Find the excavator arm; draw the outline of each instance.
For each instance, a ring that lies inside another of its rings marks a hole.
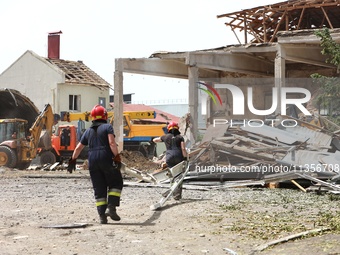
[[[49,149],[51,146],[51,144],[52,128],[55,123],[54,122],[54,115],[52,109],[52,108],[48,103],[44,108],[43,110],[38,116],[33,124],[30,129],[29,128],[30,134],[29,141],[31,150],[31,154],[35,155],[39,146],[39,143],[41,139],[42,135],[44,135],[43,144],[45,148],[45,149]],[[44,133],[43,131],[44,128]]]

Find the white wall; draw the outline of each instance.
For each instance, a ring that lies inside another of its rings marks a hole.
[[[33,52],[27,51],[16,61],[0,75],[0,87],[13,89],[17,90],[30,99],[36,106],[41,111],[47,103],[51,104],[54,113],[60,114],[61,111],[69,111],[69,95],[79,95],[81,98],[80,112],[91,111],[94,105],[98,103],[100,97],[106,98],[106,107],[109,107],[109,89],[102,90],[90,85],[66,84],[64,78],[64,73],[44,59],[37,55]]]
[[[47,103],[51,104],[53,109],[55,108],[52,90],[56,88],[56,84],[64,81],[63,75],[44,61],[34,56],[34,54],[29,51],[27,52],[2,73],[0,77],[0,87],[5,88],[16,89],[31,100],[39,110],[42,110]]]
[[[81,97],[81,103],[79,111],[72,111],[75,112],[91,112],[92,108],[99,102],[99,97],[106,98],[106,108],[108,108],[109,98],[109,90],[101,90],[93,86],[88,85],[68,84],[58,84],[58,90],[57,88],[59,98],[57,107],[55,108],[59,110],[54,112],[59,114],[63,111],[70,112],[69,107],[69,95],[77,95]],[[85,127],[88,128],[91,124],[91,122],[85,122]],[[70,124],[77,126],[78,121],[72,121]]]
[[[99,98],[101,97],[106,98],[106,108],[108,108],[109,98],[109,90],[101,90],[93,86],[88,85],[68,84],[58,84],[58,88],[57,90],[59,99],[58,100],[58,104],[57,108],[59,115],[61,111],[69,111],[69,95],[77,95],[81,97],[81,103],[79,112],[91,111],[94,105],[98,104]]]

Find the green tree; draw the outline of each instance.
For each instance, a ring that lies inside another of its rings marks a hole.
[[[311,75],[313,82],[317,83],[320,87],[318,95],[316,98],[316,102],[319,107],[327,110],[327,114],[329,119],[339,125],[340,123],[340,80],[338,76],[332,77],[324,76],[316,73]],[[320,45],[322,49],[321,53],[327,56],[326,63],[334,64],[337,68],[337,74],[339,74],[340,68],[340,44],[336,43],[333,39],[328,28],[323,29],[315,31],[315,35],[320,39]]]

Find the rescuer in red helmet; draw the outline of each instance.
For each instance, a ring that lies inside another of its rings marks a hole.
[[[88,145],[89,147],[88,156],[89,170],[91,179],[93,186],[97,209],[102,224],[106,224],[108,215],[113,221],[119,221],[120,219],[116,211],[116,207],[120,205],[120,196],[123,186],[123,179],[120,171],[121,161],[118,151],[117,145],[115,141],[114,131],[112,125],[107,122],[107,111],[102,105],[95,105],[91,112],[92,122],[91,127],[86,130],[82,136],[80,141],[77,145],[69,162],[68,171],[75,167],[76,160],[83,148]]]
[[[166,147],[166,163],[169,168],[173,167],[184,160],[187,160],[187,154],[185,146],[184,138],[182,137],[180,132],[179,129],[178,123],[174,122],[170,122],[167,127],[167,129],[168,133],[160,137],[155,138],[154,137],[153,142],[164,142]],[[181,199],[182,187],[179,187],[175,193],[174,191],[174,199],[178,200]]]

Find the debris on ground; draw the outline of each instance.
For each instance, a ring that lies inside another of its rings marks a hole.
[[[202,223],[205,218],[213,236],[220,235],[232,235],[253,241],[251,247],[247,248],[249,252],[257,253],[264,252],[291,240],[299,239],[308,236],[310,240],[317,236],[338,235],[340,230],[338,205],[340,198],[340,178],[338,168],[339,156],[339,138],[337,130],[333,131],[323,126],[315,126],[296,119],[299,125],[288,130],[281,126],[273,126],[267,125],[260,128],[224,125],[215,129],[209,127],[206,135],[200,143],[190,150],[189,157],[191,168],[184,179],[183,190],[185,196],[198,198],[199,208],[205,206],[203,217],[199,215],[198,222]],[[122,171],[127,189],[135,190],[144,187],[150,187],[154,189],[143,189],[143,192],[150,192],[147,197],[153,197],[154,203],[164,196],[160,189],[169,187],[169,180],[173,172],[169,169],[162,169],[161,164],[164,160],[164,155],[153,159],[148,159],[139,153],[130,151],[122,151],[121,156],[123,164]],[[67,178],[82,175],[76,182],[81,184],[83,177],[88,178],[88,171],[85,172],[87,161],[79,161],[73,174],[59,174],[60,178]],[[43,172],[50,171],[56,172],[63,171],[64,164],[50,166],[46,165],[39,169]],[[272,190],[259,188],[261,187],[276,188],[287,182],[300,189],[298,191],[290,189]],[[239,248],[231,243],[229,248],[223,248],[226,253],[238,252]],[[190,210],[195,203],[190,205],[184,201],[175,203]],[[0,168],[0,172],[3,179],[9,176],[8,169]],[[55,227],[65,226],[57,222],[48,222],[44,225]],[[315,191],[323,196],[312,196],[306,192]],[[23,173],[12,168],[11,173]],[[135,196],[126,202],[132,201],[135,205]],[[199,236],[203,237],[210,234],[205,232]],[[215,208],[210,205],[218,201]],[[174,204],[171,205],[165,209],[171,208]],[[147,201],[153,206],[152,201]],[[302,182],[308,182],[305,186]]]
[[[123,150],[120,154],[122,161],[129,168],[138,170],[142,172],[151,173],[160,169],[160,165],[142,155],[139,151],[131,151]]]
[[[275,117],[282,124],[278,125],[261,122],[257,123],[253,121],[250,126],[243,123],[232,125],[228,124],[209,126],[201,142],[191,148],[189,154],[191,165],[190,170],[185,177],[184,183],[218,188],[229,187],[242,187],[258,185],[270,187],[279,187],[279,183],[289,183],[303,191],[330,192],[334,194],[340,194],[340,164],[340,138],[339,134],[340,127],[321,117],[316,120],[297,119],[293,117],[280,115]],[[162,166],[165,160],[164,155],[150,159],[143,156],[140,152],[123,150],[121,154],[123,165],[122,170],[123,178],[156,184],[162,182],[168,183],[172,172]],[[66,163],[36,167],[31,165],[30,170],[61,171],[66,170]],[[77,163],[77,169],[87,170],[87,160]],[[183,135],[191,136],[188,127],[182,130]],[[290,123],[295,123],[295,125],[287,127]]]
[[[321,120],[318,126],[305,121],[286,116],[279,116],[275,118],[285,121],[286,125],[266,125],[262,122],[254,122],[247,126],[243,122],[236,125],[230,125],[210,126],[207,130],[206,135],[199,146],[194,165],[186,178],[187,181],[216,181],[222,183],[233,181],[249,180],[249,186],[256,180],[264,180],[264,183],[289,181],[302,190],[305,189],[295,180],[307,180],[309,184],[316,183],[328,188],[336,193],[340,193],[340,186],[336,185],[340,178],[340,168],[339,164],[340,158],[340,138],[339,134],[340,126],[332,125],[333,130],[325,126],[320,126]],[[295,124],[287,127],[289,122]]]

